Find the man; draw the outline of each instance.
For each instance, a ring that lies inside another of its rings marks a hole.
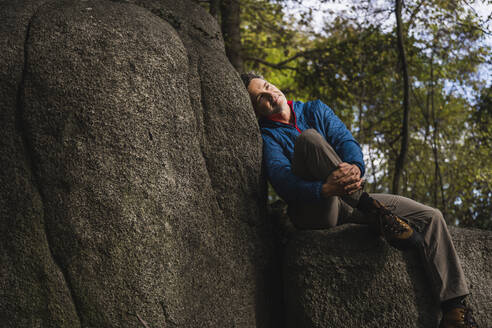
[[[257,74],[249,73],[241,76],[250,96],[262,132],[264,160],[268,177],[275,190],[289,205],[288,212],[291,219],[298,228],[305,229],[327,228],[350,222],[367,224],[381,235],[391,245],[402,250],[412,248],[419,250],[436,293],[440,300],[443,313],[440,328],[465,328],[478,327],[469,308],[465,304],[465,297],[469,294],[464,275],[444,220],[440,211],[400,196],[384,194],[368,194],[362,190],[365,165],[360,147],[346,127],[327,105],[319,101],[303,103],[299,101],[288,101],[280,90]]]

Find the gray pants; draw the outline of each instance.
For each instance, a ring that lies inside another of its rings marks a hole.
[[[424,245],[420,252],[425,267],[435,289],[438,299],[442,301],[469,294],[462,269],[444,219],[440,211],[407,198],[395,195],[385,194],[370,194],[370,196],[389,207],[394,214],[422,224],[424,228],[422,232],[424,237]],[[361,191],[349,196],[338,197],[334,196],[320,201],[290,204],[289,209],[289,214],[295,226],[301,229],[323,229],[346,223],[368,224],[368,221],[364,214],[355,209],[362,192]],[[336,168],[342,161],[333,149],[321,135],[314,128],[305,131],[297,138],[292,165],[293,173],[307,180],[325,180]]]

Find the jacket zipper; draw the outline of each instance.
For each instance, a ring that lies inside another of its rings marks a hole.
[[[292,101],[288,101],[288,104],[290,108],[292,113],[294,116],[294,124],[287,124],[274,119],[268,119],[270,120],[274,122],[275,122],[286,125],[293,127],[301,134],[303,132],[298,128],[297,123],[297,118],[294,110],[293,109],[293,103]]]

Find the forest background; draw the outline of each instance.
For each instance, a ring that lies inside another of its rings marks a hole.
[[[399,194],[440,209],[449,224],[492,230],[492,56],[492,13],[477,12],[477,8],[490,8],[492,2],[455,0],[347,0],[343,1],[259,0],[200,0],[201,4],[219,21],[225,41],[228,58],[239,72],[256,71],[281,89],[289,99],[305,101],[319,99],[330,106],[344,122],[362,147],[366,164],[366,191]],[[278,197],[270,187],[269,199],[274,201]]]

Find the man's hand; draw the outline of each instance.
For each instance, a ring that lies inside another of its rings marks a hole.
[[[345,163],[341,163],[335,171],[329,176],[324,184],[323,184],[321,193],[323,197],[350,195],[361,189],[362,181],[363,181],[360,177],[361,172],[358,166],[353,164]]]

